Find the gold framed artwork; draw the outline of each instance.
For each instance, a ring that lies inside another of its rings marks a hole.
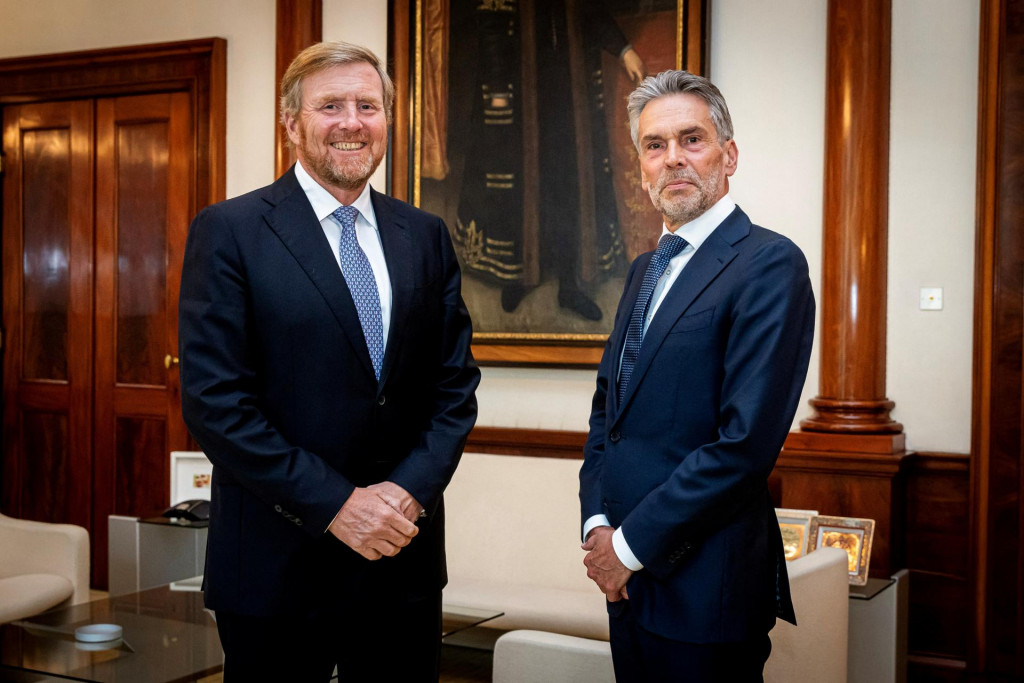
[[[813,518],[819,513],[815,510],[783,509],[777,508],[775,510],[779,525],[786,559],[788,561],[794,560],[805,555],[809,552],[810,527]]]
[[[833,547],[842,549],[848,553],[848,563],[849,581],[851,585],[864,586],[867,582],[875,521],[871,519],[823,516],[818,516],[812,519],[810,529],[810,545],[809,552],[822,547]]]
[[[389,0],[390,60],[398,93],[389,162],[389,192],[445,219],[463,270],[463,293],[474,323],[474,354],[481,362],[518,365],[596,366],[611,328],[629,263],[639,254],[655,247],[662,221],[641,186],[636,156],[626,123],[625,98],[642,76],[679,66],[701,74],[707,70],[708,0]]]

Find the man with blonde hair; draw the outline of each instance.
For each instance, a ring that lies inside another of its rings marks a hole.
[[[281,82],[281,119],[299,161],[272,185],[202,210],[190,229],[182,277],[179,323],[183,411],[191,433],[214,464],[209,542],[204,587],[207,606],[215,611],[225,655],[225,681],[328,681],[336,664],[342,680],[437,681],[440,649],[440,595],[445,579],[443,491],[453,474],[476,415],[475,389],[480,379],[470,352],[471,324],[460,293],[460,272],[446,227],[439,218],[373,191],[367,182],[385,155],[395,87],[375,54],[346,43],[319,43],[300,53]]]

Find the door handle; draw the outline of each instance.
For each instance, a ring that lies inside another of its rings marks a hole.
[[[169,370],[172,365],[179,365],[179,358],[170,354],[166,354],[164,358],[164,364],[165,368]]]

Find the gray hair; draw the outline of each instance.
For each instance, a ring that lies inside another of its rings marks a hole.
[[[733,128],[730,114],[725,100],[718,88],[709,79],[681,70],[666,70],[654,76],[647,76],[628,97],[627,108],[631,136],[635,146],[639,152],[638,125],[640,115],[649,102],[659,97],[677,94],[691,94],[700,97],[708,106],[711,119],[716,129],[719,143],[723,144],[733,138]]]
[[[383,104],[388,124],[392,123],[392,110],[395,97],[395,86],[377,56],[372,51],[357,45],[338,41],[317,43],[305,49],[295,57],[282,78],[280,100],[281,120],[284,124],[286,115],[297,116],[301,106],[302,80],[306,77],[335,66],[358,63],[367,63],[375,69],[380,77],[383,91]]]

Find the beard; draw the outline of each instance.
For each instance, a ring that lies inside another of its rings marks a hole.
[[[329,184],[345,190],[356,190],[361,188],[379,166],[384,156],[375,157],[370,146],[372,142],[368,141],[364,153],[358,157],[338,164],[331,155],[328,147],[322,147],[307,138],[304,126],[300,126],[299,130],[301,141],[300,150],[304,159],[310,167],[308,170],[316,177]],[[332,142],[355,141],[357,140],[335,140]]]
[[[719,162],[710,166],[705,176],[701,176],[691,169],[682,170],[670,173],[663,173],[658,179],[656,183],[649,186],[649,194],[653,204],[664,216],[668,225],[683,225],[697,218],[711,208],[718,200],[721,194],[722,182],[721,168],[723,163],[720,159]],[[693,191],[686,193],[675,193],[663,197],[662,192],[667,185],[678,180],[685,180],[694,184]]]

